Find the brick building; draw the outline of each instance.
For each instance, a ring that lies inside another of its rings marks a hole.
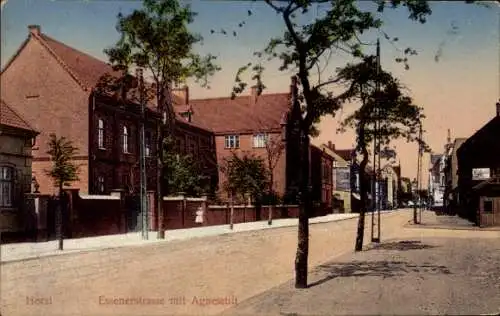
[[[176,105],[175,109],[186,121],[196,124],[213,132],[215,136],[215,143],[216,155],[218,164],[223,164],[225,158],[230,157],[233,153],[240,154],[252,154],[262,158],[267,161],[269,151],[266,146],[266,141],[271,140],[276,144],[281,143],[286,123],[286,116],[290,107],[290,98],[288,93],[264,94],[257,96],[256,88],[251,89],[250,95],[233,98],[190,99],[188,86],[174,91],[175,96],[174,101]],[[286,174],[287,166],[287,149],[283,147],[282,152],[276,156],[278,161],[274,172],[274,191],[283,196],[287,189]],[[227,193],[222,191],[225,175],[219,170],[219,196],[223,199],[227,198]]]
[[[324,148],[320,148],[313,145],[310,147],[311,153],[311,171],[312,197],[313,201],[321,204],[322,208],[332,210],[333,184],[333,165],[334,157]]]
[[[29,216],[25,216],[23,207],[23,193],[31,191],[31,182],[32,184],[31,169],[32,161],[31,149],[38,134],[21,116],[2,100],[0,100],[0,231],[2,234],[6,232],[12,233],[23,232],[29,228]]]
[[[82,193],[107,193],[112,189],[135,187],[140,177],[132,175],[137,172],[139,146],[138,131],[141,120],[137,99],[130,98],[128,102],[122,102],[123,98],[96,92],[96,88],[104,76],[118,76],[111,67],[104,62],[64,44],[42,33],[39,26],[31,24],[27,38],[1,72],[1,97],[10,104],[37,130],[41,132],[33,149],[33,173],[39,184],[41,193],[56,193],[52,181],[44,172],[51,166],[50,158],[47,154],[47,142],[51,133],[66,137],[78,148],[78,155],[74,160],[79,166],[79,181],[72,182],[72,187],[78,187]],[[205,171],[210,171],[216,178],[215,167],[209,167],[209,163],[215,164],[215,159],[210,160],[214,144],[213,133],[179,117],[176,126],[177,143],[186,150],[204,157],[206,164]],[[154,147],[156,124],[160,125],[163,107],[150,101],[146,114],[147,147],[148,155],[148,190],[155,190]],[[127,97],[135,94],[132,88]]]

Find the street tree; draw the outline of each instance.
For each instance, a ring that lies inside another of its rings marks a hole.
[[[215,63],[216,57],[210,54],[204,56],[194,53],[194,45],[202,43],[203,38],[199,35],[189,31],[188,25],[193,22],[197,14],[191,10],[189,5],[182,6],[178,0],[144,0],[142,8],[135,10],[128,15],[118,14],[117,30],[120,35],[118,42],[114,46],[104,50],[114,70],[120,73],[115,81],[118,85],[124,87],[120,83],[130,76],[128,72],[133,67],[140,67],[146,69],[151,75],[153,80],[151,96],[159,106],[163,116],[163,127],[158,123],[157,132],[157,182],[156,197],[159,210],[161,210],[162,188],[163,152],[160,147],[163,143],[164,131],[169,135],[173,135],[175,126],[175,114],[171,98],[171,89],[173,85],[185,82],[188,78],[192,78],[203,87],[209,88],[208,78],[221,69]],[[159,239],[164,237],[164,231],[162,225],[163,212],[159,211]]]
[[[71,182],[78,180],[78,171],[79,167],[74,163],[74,159],[79,149],[73,146],[72,142],[64,137],[58,137],[54,134],[50,134],[48,144],[48,149],[47,153],[51,158],[52,165],[51,169],[46,170],[46,174],[52,178],[54,186],[58,188],[59,192],[59,206],[57,209],[57,225],[59,245],[59,250],[63,250],[64,228],[64,221],[63,212],[66,207],[67,200],[63,190],[64,186],[70,186]]]
[[[163,161],[165,166],[163,175],[167,185],[165,192],[168,194],[175,194],[181,192],[190,196],[198,196],[207,191],[206,183],[204,175],[201,172],[199,162],[193,159],[192,155],[180,153],[176,147],[173,138],[167,136],[164,140],[164,148]]]
[[[366,56],[361,63],[349,64],[338,71],[337,78],[340,83],[349,87],[342,97],[342,102],[356,102],[361,104],[358,109],[344,119],[340,128],[343,132],[347,127],[356,129],[356,151],[361,155],[360,170],[360,192],[361,198],[360,213],[354,251],[361,251],[363,244],[365,213],[367,208],[368,190],[368,182],[366,170],[369,159],[368,146],[375,138],[387,148],[391,141],[404,137],[409,142],[416,142],[428,148],[420,137],[419,130],[424,116],[422,108],[414,104],[412,98],[404,94],[404,86],[389,73],[380,69],[375,56]]]
[[[266,134],[265,143],[266,157],[265,157],[268,174],[269,178],[268,185],[268,190],[267,195],[269,204],[268,221],[268,225],[272,225],[273,213],[274,205],[276,204],[277,196],[275,190],[275,185],[274,180],[275,170],[280,159],[283,153],[285,148],[285,144],[282,140],[280,135]]]
[[[297,99],[301,112],[296,118],[298,136],[296,141],[300,143],[301,163],[298,167],[299,176],[299,213],[298,244],[295,262],[295,288],[307,288],[307,267],[309,243],[308,220],[311,207],[310,195],[309,158],[308,154],[310,143],[309,136],[317,134],[315,126],[323,115],[335,113],[340,107],[339,96],[333,94],[329,88],[338,82],[334,76],[321,76],[335,54],[345,52],[356,57],[361,57],[363,43],[360,38],[361,34],[373,29],[379,29],[382,25],[382,20],[376,16],[375,12],[365,11],[360,8],[356,0],[264,0],[269,8],[273,10],[284,24],[286,29],[282,35],[270,39],[268,45],[261,51],[254,52],[257,58],[265,57],[269,60],[277,59],[281,61],[280,71],[293,71],[296,75],[300,89]],[[409,18],[423,23],[431,11],[428,1],[398,0],[387,1],[381,0],[374,0],[379,12],[383,11],[387,6],[395,8],[405,6],[409,11]],[[242,79],[243,73],[251,68],[253,72],[252,79],[256,81],[257,91],[260,95],[265,88],[263,77],[264,66],[259,62],[255,63],[249,62],[238,70],[232,93],[233,97],[242,92],[248,84]],[[407,49],[399,60],[407,65],[408,56],[415,54],[415,50]],[[307,14],[311,10],[317,8],[321,6],[321,13],[315,15]],[[253,14],[249,9],[249,15]]]
[[[244,154],[240,156],[236,153],[233,152],[231,156],[225,159],[223,163],[220,167],[226,178],[224,185],[224,188],[230,195],[232,203],[235,197],[239,197],[244,201],[249,196],[251,197],[255,205],[257,213],[260,213],[262,197],[268,185],[269,179],[269,174],[263,159],[250,154]]]

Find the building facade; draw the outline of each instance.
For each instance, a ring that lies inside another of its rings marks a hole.
[[[247,154],[262,158],[266,166],[273,165],[273,180],[274,192],[283,197],[289,188],[287,181],[287,172],[289,164],[290,153],[286,139],[287,131],[287,117],[290,107],[290,98],[288,93],[268,94],[257,95],[256,89],[252,88],[248,96],[239,96],[234,99],[228,98],[190,99],[188,86],[174,90],[175,98],[175,108],[178,114],[188,119],[193,123],[213,132],[215,140],[216,160],[218,165],[223,165],[233,154],[240,155]],[[226,179],[223,169],[219,168],[218,178],[219,198],[223,200],[227,199],[229,195],[223,190]]]
[[[15,108],[40,134],[33,150],[33,175],[37,180],[41,193],[54,194],[56,189],[45,172],[51,165],[47,144],[51,133],[62,136],[71,141],[78,150],[73,162],[79,166],[79,180],[71,183],[71,187],[78,188],[82,194],[108,193],[112,189],[134,189],[138,182],[139,141],[138,132],[141,121],[138,90],[132,86],[125,86],[114,94],[99,88],[105,78],[118,78],[122,75],[117,73],[106,63],[56,40],[41,32],[40,26],[30,25],[28,37],[4,68],[1,75],[1,95],[5,101],[12,104]],[[214,147],[213,133],[187,121],[182,117],[177,117],[175,136],[183,148],[200,156],[208,162],[213,155],[207,152]],[[157,126],[161,121],[165,105],[157,104],[155,100],[147,100],[145,117],[148,184],[148,189],[156,190],[155,143]],[[204,169],[213,173],[215,166]]]
[[[493,225],[500,225],[500,206],[497,210],[495,201],[500,197],[500,185],[497,183],[500,178],[500,142],[498,137],[500,134],[500,101],[496,105],[496,115],[480,129],[463,143],[457,151],[458,167],[459,215],[481,226],[481,215],[486,208],[488,215],[494,219]]]
[[[31,173],[32,157],[32,148],[35,143],[38,133],[14,110],[2,100],[0,100],[0,233],[19,233],[27,231],[30,227],[30,214],[26,214],[23,206],[24,200],[24,193],[31,193],[32,177]]]
[[[332,188],[333,202],[335,206],[334,212],[349,213],[352,211],[351,206],[351,202],[352,198],[351,193],[351,170],[352,165],[351,153],[349,150],[341,150],[337,151],[334,144],[331,141],[326,144],[322,144],[320,148],[333,157],[332,166]]]
[[[311,145],[310,149],[311,151],[311,172],[312,196],[313,202],[319,203],[323,209],[328,209],[330,213],[332,209],[333,177],[333,165],[334,157],[327,152],[326,149]]]

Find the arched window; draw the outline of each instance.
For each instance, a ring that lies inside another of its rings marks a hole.
[[[105,192],[105,188],[104,177],[102,176],[98,176],[98,189],[99,193],[103,194]]]
[[[14,182],[14,170],[12,167],[2,166],[0,168],[0,207],[13,207]]]
[[[128,147],[128,143],[129,137],[128,130],[126,126],[124,126],[123,129],[123,152],[125,153],[129,153]]]
[[[104,143],[104,121],[101,119],[99,119],[98,122],[98,146],[100,149],[104,149],[105,148]]]

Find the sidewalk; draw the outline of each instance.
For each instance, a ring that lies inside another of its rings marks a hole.
[[[478,227],[473,223],[456,215],[437,214],[435,211],[429,210],[423,210],[422,215],[421,224],[414,224],[411,219],[408,224],[404,226],[408,228],[429,229],[437,229],[460,230],[491,231],[500,230],[500,227]]]
[[[157,232],[149,232],[147,240],[142,239],[142,232],[136,232],[124,234],[101,236],[76,239],[68,239],[64,241],[64,251],[58,251],[58,241],[38,242],[5,244],[0,246],[0,257],[2,263],[39,258],[43,257],[73,253],[132,246],[138,246],[170,241],[229,234],[248,231],[252,231],[285,227],[298,226],[298,218],[292,218],[290,219],[283,219],[273,220],[273,224],[269,226],[266,221],[253,222],[234,224],[234,228],[232,231],[228,225],[209,226],[205,227],[184,229],[168,230],[165,233],[165,239],[157,239]],[[358,214],[331,214],[327,216],[312,218],[308,221],[312,224],[331,222],[354,218],[358,218]]]

